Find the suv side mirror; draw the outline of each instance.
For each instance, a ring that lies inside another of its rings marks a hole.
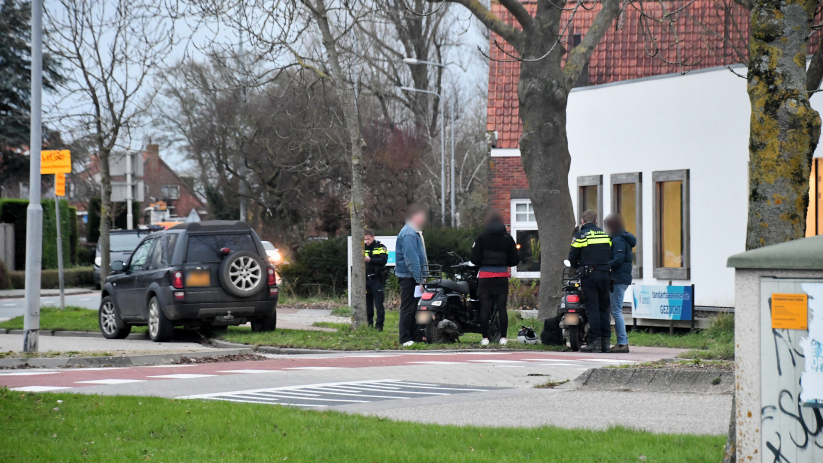
[[[124,271],[125,267],[125,265],[123,261],[117,261],[111,262],[111,268],[112,272],[120,272]]]
[[[571,264],[569,260],[567,259],[566,258],[563,262],[566,268],[571,268]]]

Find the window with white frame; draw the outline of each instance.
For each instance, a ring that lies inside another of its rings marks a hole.
[[[540,243],[537,230],[537,225],[532,204],[529,199],[513,199],[511,206],[511,233],[517,245],[520,257],[520,263],[514,269],[513,275],[520,278],[539,278],[540,274]]]

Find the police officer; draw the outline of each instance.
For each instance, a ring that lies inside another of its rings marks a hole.
[[[388,252],[386,247],[374,238],[374,231],[366,229],[365,232],[365,239],[366,285],[367,321],[369,327],[375,326],[378,331],[383,331],[384,320],[385,316],[384,303],[384,292],[383,271],[388,259]],[[377,310],[377,317],[376,324],[373,323],[375,305]]]
[[[586,313],[590,327],[589,332],[593,341],[580,350],[586,352],[608,352],[611,334],[610,319],[610,276],[611,240],[607,233],[595,225],[597,214],[591,210],[587,210],[581,214],[581,228],[574,236],[569,254],[569,260],[573,268],[577,269],[581,276],[581,285],[586,298]]]

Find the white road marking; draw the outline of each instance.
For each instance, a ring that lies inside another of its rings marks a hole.
[[[10,307],[15,306],[18,304],[4,304],[5,307]]]
[[[280,372],[283,370],[266,370],[244,369],[238,370],[231,370],[217,371],[218,373],[237,374],[251,374],[272,373]]]
[[[66,389],[70,389],[70,387],[45,386],[44,386],[27,386],[23,387],[11,388],[10,390],[14,391],[29,392],[46,392]]]
[[[147,380],[127,379],[101,379],[103,380],[99,380],[79,381],[74,383],[79,384],[90,384],[113,385],[132,383],[139,382],[144,382]]]
[[[288,368],[283,368],[286,370],[326,370],[341,369],[341,367],[292,367]]]
[[[88,301],[92,299],[89,298],[85,298],[81,299],[78,300],[82,301]]]
[[[104,371],[121,370],[126,368],[124,367],[98,367],[88,368],[82,367],[84,368],[77,367],[77,368],[69,370],[70,371]]]
[[[167,364],[169,365],[163,364],[165,365],[152,365],[148,367],[153,368],[168,368],[189,367],[193,367],[198,365],[192,364],[183,364],[179,365],[175,364]]]
[[[382,400],[402,400],[430,396],[439,396],[472,392],[485,392],[489,389],[456,388],[445,385],[411,382],[396,380],[367,380],[359,381],[314,384],[206,394],[179,397],[183,399],[200,399],[296,406],[301,407],[345,405],[345,404],[366,403]]]
[[[523,363],[523,361],[515,360],[468,360],[468,362],[481,363]]]
[[[167,375],[148,376],[149,378],[166,379],[191,379],[209,377],[215,376],[216,375],[204,374],[171,374]]]
[[[415,364],[436,365],[446,365],[465,364],[465,362],[459,362],[439,361],[414,361],[410,362],[405,362],[408,364]]]
[[[11,371],[9,372],[0,372],[0,376],[30,376],[41,375],[56,374],[60,371]]]

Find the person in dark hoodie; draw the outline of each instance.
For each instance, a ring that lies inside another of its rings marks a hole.
[[[486,214],[484,222],[485,226],[484,231],[478,235],[472,247],[470,259],[473,264],[479,267],[478,280],[478,291],[481,304],[481,325],[483,329],[481,345],[489,345],[489,334],[488,329],[492,314],[492,308],[497,311],[500,322],[500,328],[503,337],[499,340],[501,345],[506,345],[507,341],[508,318],[506,308],[510,273],[509,267],[516,266],[519,262],[519,254],[514,240],[507,232],[501,213],[494,209],[490,209]]]
[[[612,240],[612,251],[610,265],[614,289],[610,294],[610,308],[614,321],[618,344],[610,348],[609,352],[616,353],[629,353],[628,339],[622,309],[625,292],[632,281],[632,271],[633,255],[632,250],[637,242],[636,237],[625,230],[625,226],[622,216],[616,212],[608,216],[604,221],[606,230]]]

